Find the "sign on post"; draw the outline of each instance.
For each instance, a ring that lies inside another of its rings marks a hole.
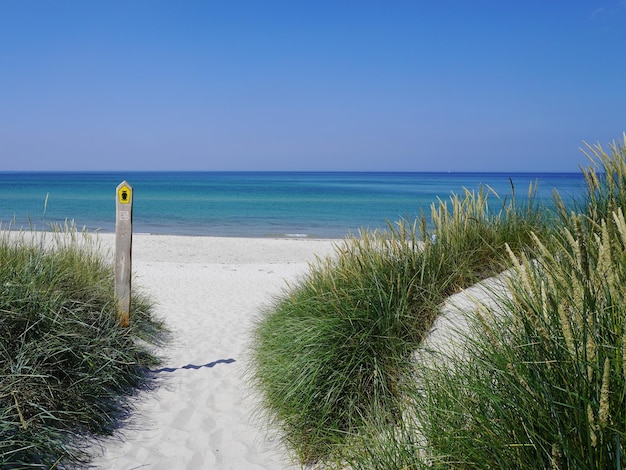
[[[130,323],[131,279],[132,271],[132,221],[133,189],[125,180],[116,188],[116,230],[115,253],[115,294],[119,321],[122,327],[128,327]]]

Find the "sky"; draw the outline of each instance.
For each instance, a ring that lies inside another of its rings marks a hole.
[[[442,0],[202,0],[0,0],[0,171],[168,171],[172,170],[225,171],[577,171],[589,163],[580,148],[623,140],[626,120],[626,0],[528,0],[524,1]]]

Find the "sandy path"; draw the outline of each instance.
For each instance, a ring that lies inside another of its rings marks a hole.
[[[255,397],[246,387],[243,377],[247,362],[249,334],[256,317],[285,287],[287,281],[294,281],[307,272],[309,261],[333,252],[332,240],[226,238],[135,235],[133,241],[133,270],[136,277],[134,286],[139,286],[156,302],[155,313],[164,318],[173,340],[161,353],[166,358],[164,366],[178,368],[189,364],[200,365],[233,358],[233,363],[218,363],[214,366],[159,373],[157,390],[142,393],[135,399],[136,411],[114,438],[105,440],[93,463],[99,469],[253,469],[277,469],[300,468],[288,461],[288,452],[277,442],[270,442],[254,417]],[[113,237],[104,233],[101,237],[104,247],[113,245]]]

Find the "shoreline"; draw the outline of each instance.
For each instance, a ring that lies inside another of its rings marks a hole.
[[[321,240],[340,241],[353,235],[358,235],[358,230],[354,231],[348,231],[342,235],[318,235],[310,233],[287,233],[243,234],[198,233],[181,231],[163,232],[141,231],[133,230],[133,236],[152,236],[175,237],[205,238],[248,239],[308,240]],[[58,228],[61,231],[65,231],[66,227],[75,229],[78,234],[84,232],[94,236],[104,236],[106,237],[115,235],[115,228],[95,228],[75,225],[73,218],[63,221],[49,222],[47,227],[43,228],[35,225],[29,227],[23,226],[18,228],[6,223],[0,222],[0,232],[8,232],[13,234],[26,233],[54,233],[54,229]],[[361,227],[359,230],[363,229],[368,227]]]

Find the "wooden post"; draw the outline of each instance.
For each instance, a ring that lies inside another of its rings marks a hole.
[[[128,327],[130,323],[131,276],[132,274],[132,219],[133,189],[125,180],[116,188],[116,229],[115,252],[115,294],[119,321],[122,327]]]

